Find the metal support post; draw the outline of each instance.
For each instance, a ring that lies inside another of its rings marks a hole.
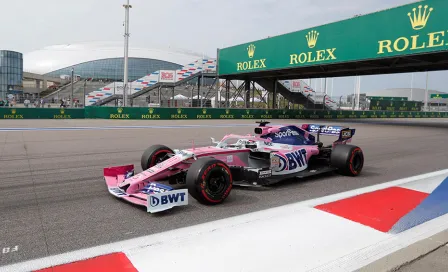
[[[245,80],[245,106],[246,108],[250,108],[250,82],[249,80]]]
[[[202,78],[198,77],[197,94],[198,94],[197,98],[199,101],[200,97],[200,91],[201,79]],[[201,102],[202,105],[202,100],[200,100]]]
[[[85,107],[86,97],[86,90],[87,78],[84,83],[83,94],[83,107]]]
[[[275,109],[276,108],[277,88],[277,79],[275,79],[274,82],[274,88],[272,104],[272,109]]]
[[[158,99],[159,107],[163,106],[161,104],[161,86],[159,86],[158,89]]]
[[[133,7],[129,4],[129,0],[127,0],[127,4],[122,6],[125,8],[125,22],[124,27],[125,25],[124,42],[124,79],[123,84],[124,82],[123,95],[123,107],[125,107],[127,103],[128,75],[128,56],[129,36],[129,9]]]
[[[327,78],[325,78],[324,81],[324,91],[326,95],[327,93]]]
[[[255,94],[255,82],[252,82],[252,108],[254,108],[254,104]]]
[[[174,95],[175,91],[175,87],[173,87],[172,90],[172,103],[173,105],[175,100]]]
[[[427,70],[426,75],[426,81],[425,96],[425,103],[424,107],[425,111],[428,111],[428,89],[429,77],[429,73]]]
[[[70,106],[73,107],[74,95],[74,69],[72,66],[71,75],[71,97]]]
[[[226,84],[225,99],[226,108],[229,108],[230,88],[230,80],[226,79]]]
[[[360,110],[360,96],[361,80],[361,76],[358,76],[358,82],[357,97],[357,110]]]

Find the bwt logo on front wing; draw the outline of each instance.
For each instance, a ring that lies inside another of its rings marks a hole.
[[[182,189],[180,190],[176,190],[160,193],[152,194],[148,196],[148,200],[147,211],[153,213],[162,211],[173,208],[173,207],[187,205],[188,203],[188,189]]]

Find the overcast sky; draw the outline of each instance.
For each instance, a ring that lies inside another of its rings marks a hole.
[[[216,58],[216,49],[250,41],[316,26],[352,17],[356,14],[364,14],[413,2],[412,0],[242,0],[129,0],[132,7],[130,14],[130,46],[135,46],[170,45],[206,54]],[[14,50],[25,53],[50,45],[94,41],[123,41],[124,0],[78,0],[74,1],[62,0],[16,0],[3,3],[3,10],[0,22],[1,49]],[[362,77],[362,92],[378,89],[400,87],[410,87],[412,77],[408,74],[399,75]],[[447,72],[435,72],[430,74],[430,88],[448,92],[446,85]],[[340,78],[334,80],[334,95],[344,94],[353,90],[354,79],[350,78]],[[425,74],[420,74],[415,76],[414,87],[425,88]]]

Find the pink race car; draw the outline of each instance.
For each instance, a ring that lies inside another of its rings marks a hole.
[[[364,155],[360,147],[348,145],[355,133],[355,129],[336,126],[324,126],[313,124],[274,126],[268,126],[269,122],[261,121],[255,129],[255,135],[226,135],[219,143],[212,138],[213,146],[197,147],[182,150],[172,149],[163,145],[154,145],[145,150],[141,158],[141,166],[143,171],[134,175],[134,165],[117,166],[104,169],[104,176],[109,192],[116,197],[135,204],[146,206],[148,212],[157,212],[169,209],[175,206],[187,205],[189,194],[201,204],[220,204],[228,197],[234,185],[245,186],[264,186],[293,178],[301,178],[328,172],[335,171],[348,176],[356,176],[360,174],[364,164]],[[329,135],[339,137],[332,144],[325,146],[320,141],[320,135]],[[169,185],[176,184],[187,188],[175,189]]]

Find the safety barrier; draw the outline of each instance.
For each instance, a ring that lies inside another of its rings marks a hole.
[[[252,109],[198,108],[168,108],[108,107],[86,107],[85,109],[45,108],[0,108],[0,119],[81,119],[85,118],[90,119],[119,119],[142,120],[169,120],[188,119],[192,120],[215,119],[341,119],[356,118],[360,119],[365,118],[448,118],[448,112],[402,112],[380,111],[340,111],[318,110],[293,110],[271,109]]]
[[[82,108],[77,109],[55,108],[0,108],[0,119],[85,119],[85,110]]]

